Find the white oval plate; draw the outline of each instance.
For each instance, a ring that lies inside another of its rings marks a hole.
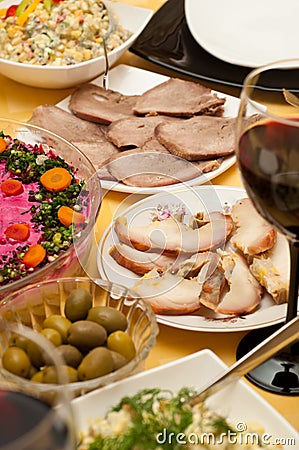
[[[114,220],[119,216],[124,216],[129,220],[133,218],[144,224],[146,220],[151,222],[151,215],[156,209],[158,205],[173,205],[184,204],[188,215],[192,215],[197,212],[203,210],[209,211],[222,210],[228,205],[232,205],[239,199],[246,197],[246,193],[244,189],[225,186],[198,186],[196,187],[186,187],[171,193],[165,192],[143,199],[126,209],[115,213]],[[210,310],[203,307],[195,314],[176,316],[157,315],[157,321],[162,324],[177,328],[196,331],[223,332],[242,331],[260,328],[282,322],[286,313],[286,304],[276,305],[269,295],[265,294],[262,299],[259,309],[250,314],[238,317],[234,317],[217,314]],[[109,254],[110,247],[119,242],[113,228],[113,221],[103,234],[98,246],[97,259],[98,269],[101,277],[131,288],[139,276],[118,264]]]
[[[246,4],[239,0],[212,1],[202,0],[185,0],[185,16],[190,31],[194,38],[203,48],[214,56],[224,61],[241,66],[256,67],[277,60],[294,58],[299,57],[299,50],[298,46],[299,36],[298,18],[299,14],[299,0],[287,0],[283,2],[276,0],[252,0]]]
[[[141,94],[151,88],[160,84],[168,79],[166,76],[134,67],[125,65],[118,65],[109,72],[109,88],[118,91],[125,95],[136,95]],[[120,182],[101,180],[102,189],[128,193],[137,193],[143,195],[148,195],[155,194],[162,191],[172,191],[177,189],[182,184],[175,184],[161,188],[161,187],[146,188],[129,186]],[[188,181],[188,185],[193,186],[203,184],[216,177],[230,168],[234,164],[236,160],[234,155],[224,158],[219,168],[211,172],[207,173]],[[238,111],[239,103],[239,99],[232,96],[217,92],[221,97],[225,97],[226,101],[224,111],[224,116],[236,116]],[[68,111],[69,96],[56,105]],[[92,81],[92,83],[102,86],[102,76]]]

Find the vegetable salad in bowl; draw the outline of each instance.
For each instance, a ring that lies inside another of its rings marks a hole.
[[[70,88],[93,80],[105,71],[106,63],[104,54],[103,37],[105,41],[109,65],[111,68],[131,46],[146,26],[153,14],[153,10],[130,5],[121,2],[107,0],[103,2],[98,0],[23,0],[17,4],[18,0],[2,0],[0,7],[0,73],[13,80],[34,87],[56,89]]]
[[[0,23],[0,57],[9,60],[22,63],[59,66],[79,63],[104,55],[103,38],[107,33],[106,42],[107,50],[111,51],[120,45],[130,37],[131,33],[118,23],[110,30],[110,18],[106,7],[103,2],[92,0],[23,0],[19,5],[14,5],[2,10],[2,19]]]
[[[111,408],[104,418],[94,419],[87,432],[82,433],[79,450],[113,450],[117,449],[128,450],[157,450],[163,448],[171,450],[186,449],[225,450],[253,450],[270,449],[275,450],[282,449],[282,445],[276,445],[274,439],[270,439],[269,435],[264,434],[263,428],[256,423],[251,425],[243,432],[233,425],[224,416],[212,411],[203,403],[196,405],[192,408],[185,403],[197,391],[184,387],[176,394],[170,391],[157,388],[144,389],[131,396],[124,397],[118,404]]]

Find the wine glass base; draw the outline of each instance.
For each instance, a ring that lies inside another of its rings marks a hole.
[[[299,340],[293,344],[287,347],[250,372],[245,377],[252,383],[262,389],[277,394],[291,396],[299,396]],[[275,325],[273,326],[249,332],[239,343],[236,354],[237,359],[241,358],[256,346],[280,328],[283,325]]]

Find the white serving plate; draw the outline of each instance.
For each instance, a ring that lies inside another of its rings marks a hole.
[[[93,419],[104,416],[109,409],[116,404],[125,396],[133,395],[142,389],[155,387],[169,389],[176,393],[182,387],[200,388],[226,369],[226,365],[211,351],[206,349],[164,365],[138,374],[98,390],[94,391],[72,401],[77,432],[86,430]],[[270,405],[250,387],[243,381],[239,380],[226,387],[209,399],[209,407],[229,418],[239,429],[247,427],[247,422],[259,422],[265,430],[265,438],[273,437],[280,440],[285,439],[284,450],[294,450],[298,444],[298,432]]]
[[[0,58],[0,73],[5,76],[25,85],[42,88],[51,88],[55,89],[68,88],[87,82],[95,78],[105,71],[105,58],[102,56],[84,62],[72,65],[56,66],[45,66],[28,64],[15,62]],[[153,10],[129,5],[124,3],[112,2],[108,0],[107,5],[116,15],[120,24],[124,27],[132,32],[130,38],[117,48],[108,53],[109,66],[113,66],[116,62],[130,47],[148,23],[153,14]],[[4,0],[1,4],[1,8],[5,8],[17,2],[13,0]]]
[[[241,0],[218,0],[214,1],[198,0],[185,0],[185,15],[190,31],[197,43],[214,56],[229,63],[249,67],[255,67],[266,64],[276,60],[295,58],[299,57],[299,50],[298,46],[299,36],[298,20],[299,12],[299,0],[286,0],[282,2],[278,0],[252,0],[245,5]]]
[[[115,213],[113,220],[103,233],[98,246],[97,259],[98,269],[101,277],[131,288],[139,276],[118,264],[109,254],[110,248],[119,241],[113,229],[114,221],[118,216],[127,216],[128,222],[134,218],[134,223],[144,224],[151,221],[151,213],[155,211],[158,205],[173,205],[184,204],[187,211],[190,215],[202,210],[211,211],[222,210],[228,205],[232,205],[239,199],[247,197],[245,189],[226,186],[211,186],[186,187],[174,192],[167,192],[148,197],[132,205],[125,210],[121,210],[121,206]],[[264,294],[259,307],[255,312],[238,317],[233,317],[216,313],[207,308],[203,307],[196,313],[188,315],[169,316],[163,315],[157,315],[158,322],[172,327],[195,331],[226,332],[250,330],[276,324],[283,321],[286,313],[286,304],[276,305],[268,294]]]
[[[120,92],[126,95],[134,95],[141,94],[151,88],[160,84],[168,79],[166,76],[134,67],[125,65],[118,65],[109,72],[109,88]],[[162,191],[169,192],[177,189],[182,184],[175,184],[170,186],[149,188],[141,188],[129,186],[122,183],[110,181],[102,180],[101,183],[103,189],[116,191],[126,193],[138,193],[144,195],[154,194]],[[186,184],[193,186],[203,184],[216,177],[228,169],[234,164],[236,160],[234,155],[226,157],[218,169],[188,181]],[[224,111],[224,116],[236,116],[238,111],[239,103],[239,99],[235,97],[218,92],[219,96],[226,97],[226,101]],[[56,105],[69,112],[69,96]],[[95,84],[102,86],[103,80],[102,76],[92,81]]]

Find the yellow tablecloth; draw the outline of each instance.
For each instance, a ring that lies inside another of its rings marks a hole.
[[[214,352],[227,364],[232,364],[235,360],[235,352],[237,344],[246,333],[242,332],[215,333],[187,331],[160,325],[160,330],[157,340],[157,345],[151,352],[146,365],[146,369],[163,364],[208,347]],[[70,94],[72,89],[55,90],[45,89],[37,89],[19,84],[1,75],[0,76],[0,117],[12,118],[24,121],[29,119],[34,108],[41,104],[55,104]],[[299,402],[298,397],[291,397],[275,395],[261,390],[250,385],[271,404],[299,431]],[[125,193],[109,192],[104,198],[99,220],[97,236],[99,237],[112,218],[114,213],[120,202],[125,201],[127,197]],[[146,61],[128,52],[121,59],[119,63],[126,64],[168,75],[178,76],[178,74]],[[242,186],[241,180],[235,165],[212,181],[215,185]],[[121,0],[125,3],[157,10],[166,0]],[[238,89],[220,85],[216,86],[205,82],[206,85],[226,93],[236,96],[240,95]]]

